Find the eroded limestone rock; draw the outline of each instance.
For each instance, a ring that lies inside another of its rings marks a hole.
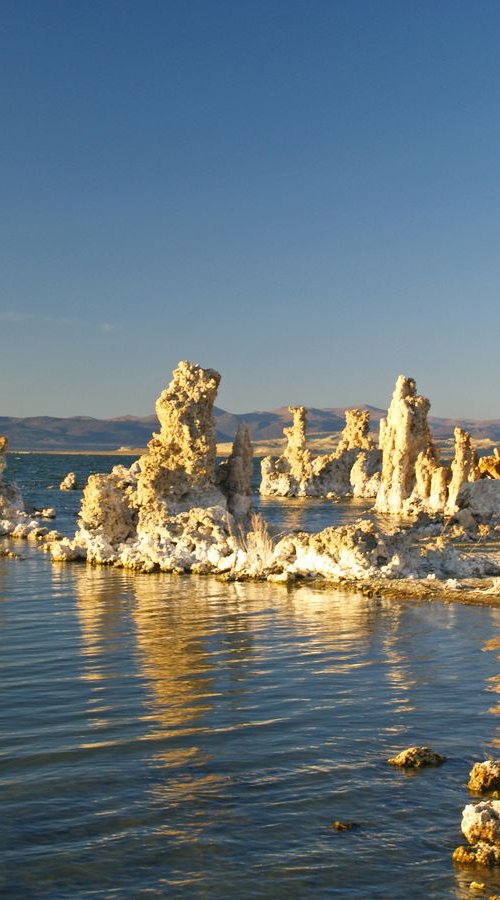
[[[477,481],[464,483],[459,492],[456,503],[459,511],[455,518],[459,519],[462,512],[473,517],[475,522],[500,522],[500,480],[481,479]]]
[[[463,483],[475,481],[477,477],[477,459],[475,450],[472,444],[470,433],[465,431],[461,427],[456,427],[454,431],[455,445],[455,451],[454,458],[451,464],[451,477],[446,504],[447,511],[451,511],[456,510],[457,498]]]
[[[484,456],[478,461],[477,465],[478,477],[483,478],[487,478],[496,480],[500,478],[500,452],[498,448],[495,448],[492,455]]]
[[[249,513],[251,506],[253,459],[253,450],[248,427],[240,424],[234,439],[231,453],[227,460],[221,463],[217,471],[217,480],[227,500],[229,510],[235,517],[240,518],[245,516]]]
[[[500,801],[493,800],[489,800],[474,804],[469,804],[464,808],[462,816],[461,829],[469,844],[476,844],[480,842],[500,846]]]
[[[4,481],[4,473],[6,466],[6,455],[8,442],[6,437],[0,435],[0,535],[9,535],[22,538],[33,538],[40,533],[39,523],[31,516],[25,512],[23,500],[19,488],[14,482],[8,483]],[[42,529],[45,534],[47,529]]]
[[[365,497],[375,497],[378,489],[378,472],[380,468],[381,454],[373,445],[369,432],[369,411],[354,409],[346,410],[346,424],[335,453],[313,456],[306,446],[306,410],[302,407],[290,407],[293,417],[292,427],[283,429],[288,441],[282,457],[266,457],[261,464],[262,477],[260,491],[264,496],[326,496],[337,498],[352,496]]]
[[[500,865],[500,847],[483,842],[479,842],[472,846],[460,846],[456,848],[452,855],[453,861],[460,865],[475,865],[487,867],[492,867]]]
[[[500,760],[495,760],[489,759],[483,762],[475,764],[471,770],[468,785],[469,790],[479,793],[483,793],[500,789]]]
[[[62,491],[69,491],[78,489],[78,485],[77,478],[75,472],[69,472],[61,482],[58,488]]]
[[[445,762],[447,758],[433,751],[427,747],[414,746],[402,751],[394,757],[388,760],[389,764],[404,768],[421,768],[427,766],[433,766],[440,765]]]
[[[416,393],[416,384],[413,379],[400,376],[397,381],[386,420],[382,420],[380,430],[380,446],[383,454],[381,483],[374,508],[381,512],[403,515],[413,515],[423,511],[431,513],[453,513],[456,509],[457,496],[464,482],[473,481],[476,476],[476,457],[469,433],[458,427],[455,430],[455,453],[451,467],[440,464],[438,450],[433,441],[427,418],[431,402]]]
[[[406,512],[412,500],[421,494],[430,495],[432,473],[437,464],[437,455],[432,439],[427,420],[430,404],[427,399],[417,394],[415,380],[401,375],[397,380],[386,420],[381,420],[380,433],[380,447],[382,451],[382,468],[381,483],[376,502],[376,509],[381,512],[401,514]]]
[[[167,571],[223,571],[235,564],[236,548],[232,533],[233,525],[226,498],[217,482],[216,467],[216,440],[213,407],[220,378],[217,372],[182,361],[174,372],[171,383],[158,399],[156,408],[161,427],[159,434],[154,434],[144,455],[129,469],[117,465],[109,475],[92,475],[85,488],[77,531],[73,540],[60,541],[50,549],[55,560],[84,558],[97,564],[114,564],[145,571],[157,568]],[[249,467],[251,457],[247,434],[242,430],[236,439],[232,457],[226,468],[226,484],[229,501],[234,507],[242,505],[249,489]]]
[[[356,408],[346,409],[345,416],[346,424],[342,432],[340,440],[337,449],[337,453],[339,454],[346,450],[360,449],[365,450],[370,450],[374,448],[374,443],[369,433],[370,423],[370,414],[368,410]]]
[[[357,457],[350,471],[350,484],[354,498],[376,498],[380,488],[382,455],[380,450],[376,449],[361,452]]]

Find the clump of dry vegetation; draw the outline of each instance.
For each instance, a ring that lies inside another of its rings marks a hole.
[[[257,513],[252,513],[249,520],[249,529],[240,526],[237,533],[233,535],[239,548],[245,555],[244,569],[246,574],[253,576],[259,576],[269,569],[273,562],[274,550],[274,541],[267,524],[262,515]]]

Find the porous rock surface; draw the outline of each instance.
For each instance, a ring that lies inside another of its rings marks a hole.
[[[77,478],[75,472],[69,472],[61,482],[58,488],[62,491],[66,491],[77,490],[78,488]]]
[[[423,511],[431,513],[454,512],[457,507],[457,497],[464,482],[473,480],[477,477],[475,452],[471,442],[470,434],[459,427],[455,429],[455,454],[451,467],[440,464],[438,448],[434,444],[428,422],[429,400],[417,394],[415,380],[401,375],[397,380],[386,419],[381,419],[379,444],[382,451],[382,470],[380,487],[376,499],[375,508],[378,512],[400,515],[414,515]]]
[[[181,361],[156,405],[161,430],[149,442],[146,453],[129,468],[117,465],[109,475],[91,475],[84,490],[77,530],[73,539],[47,540],[46,547],[55,560],[84,559],[92,563],[122,566],[144,572],[155,570],[223,574],[227,577],[265,578],[285,585],[298,578],[319,578],[336,582],[417,579],[473,579],[500,575],[500,564],[488,555],[463,553],[443,532],[443,523],[419,522],[403,527],[389,519],[381,523],[367,517],[349,525],[325,528],[319,533],[298,532],[275,538],[259,516],[250,517],[252,452],[248,430],[239,428],[229,459],[217,466],[213,407],[220,378],[217,372]],[[380,451],[370,448],[367,416],[355,415],[348,417],[342,448],[336,457],[311,459],[305,440],[305,409],[293,409],[294,416],[283,460],[288,468],[278,476],[308,489],[305,472],[319,495],[327,483],[332,484],[332,469],[337,466],[335,480],[351,490],[359,481],[377,478],[376,462],[369,459]],[[353,447],[355,440],[365,446]]]
[[[474,804],[469,804],[464,808],[462,816],[461,829],[469,844],[473,845],[479,842],[500,846],[500,801],[494,800],[489,800]]]
[[[161,428],[159,433],[153,435],[146,452],[130,469],[117,465],[109,475],[95,475],[90,477],[84,491],[78,526],[74,539],[55,542],[49,548],[55,560],[84,558],[98,564],[112,564],[145,571],[157,568],[167,571],[215,572],[228,570],[236,565],[240,549],[235,534],[235,516],[247,513],[250,505],[251,451],[248,432],[240,429],[231,455],[220,478],[216,469],[216,439],[213,407],[220,379],[217,371],[202,368],[189,362],[180,362],[170,384],[157,400],[156,409]]]
[[[474,792],[481,793],[500,789],[500,760],[487,759],[484,762],[476,763],[471,770],[469,777],[468,788]]]
[[[426,747],[415,746],[402,751],[394,757],[388,760],[389,764],[404,768],[421,768],[427,766],[434,766],[442,764],[446,761],[446,757],[437,753]]]
[[[461,512],[467,512],[474,522],[500,523],[500,480],[482,479],[463,484],[457,498],[458,518]]]
[[[281,457],[266,457],[262,460],[260,493],[265,496],[309,496],[313,497],[326,496],[337,498],[352,496],[363,497],[375,497],[378,490],[381,454],[373,445],[369,432],[369,411],[352,408],[346,411],[346,423],[335,453],[313,456],[306,446],[307,413],[305,407],[289,407],[293,417],[292,426],[283,430],[288,442]]]
[[[453,858],[456,863],[464,865],[479,865],[491,867],[500,865],[500,801],[490,800],[474,804],[468,804],[463,810],[461,826],[462,831],[470,847],[458,847],[453,854]],[[489,760],[484,763],[474,766],[471,772],[471,780],[474,775],[474,784],[482,783],[484,774],[490,772],[493,776],[496,771],[489,764],[495,765],[494,761]]]
[[[220,464],[217,471],[217,480],[220,487],[227,498],[228,508],[231,513],[237,517],[245,517],[249,512],[252,504],[251,491],[253,450],[248,427],[244,425],[240,425],[235,435],[231,453],[227,460]]]
[[[455,849],[452,855],[453,861],[459,865],[492,867],[500,865],[500,846],[483,842],[479,842],[472,846],[464,846],[462,845]]]
[[[6,466],[6,455],[8,442],[6,437],[0,435],[0,536],[5,535],[22,538],[39,539],[47,533],[47,529],[43,529],[36,520],[25,512],[23,500],[21,493],[15,482],[7,483],[4,479],[4,473]]]

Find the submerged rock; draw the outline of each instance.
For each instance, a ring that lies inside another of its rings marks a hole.
[[[75,472],[69,472],[61,482],[58,488],[62,491],[69,491],[78,489],[78,485],[77,478]]]
[[[389,764],[400,767],[407,768],[420,768],[426,766],[435,766],[440,765],[446,761],[447,757],[441,755],[433,751],[427,747],[414,746],[402,751],[396,756],[388,760]]]
[[[357,823],[348,821],[344,821],[336,820],[332,826],[333,830],[338,831],[349,831],[355,829],[359,827]]]
[[[500,789],[500,760],[495,760],[489,759],[483,762],[475,764],[471,770],[468,785],[469,790],[479,793],[497,790]]]

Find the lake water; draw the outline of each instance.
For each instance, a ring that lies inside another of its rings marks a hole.
[[[140,575],[76,565],[54,564],[20,541],[21,560],[0,559],[0,894],[1,898],[244,897],[467,898],[471,880],[485,882],[485,896],[500,892],[500,874],[454,868],[450,853],[459,842],[461,810],[470,799],[466,785],[471,762],[499,753],[500,631],[500,610],[454,604],[397,602],[305,586],[290,589],[270,584],[225,584],[211,578]],[[59,506],[58,529],[72,529],[81,494],[47,490],[73,468],[81,475],[109,469],[116,458],[9,455],[9,474],[15,474],[29,503]],[[360,515],[346,504],[266,501],[266,514],[280,527],[326,524]],[[415,743],[427,744],[450,757],[445,766],[408,775],[387,765],[386,758]],[[331,824],[338,819],[358,823],[352,831],[335,832]]]

